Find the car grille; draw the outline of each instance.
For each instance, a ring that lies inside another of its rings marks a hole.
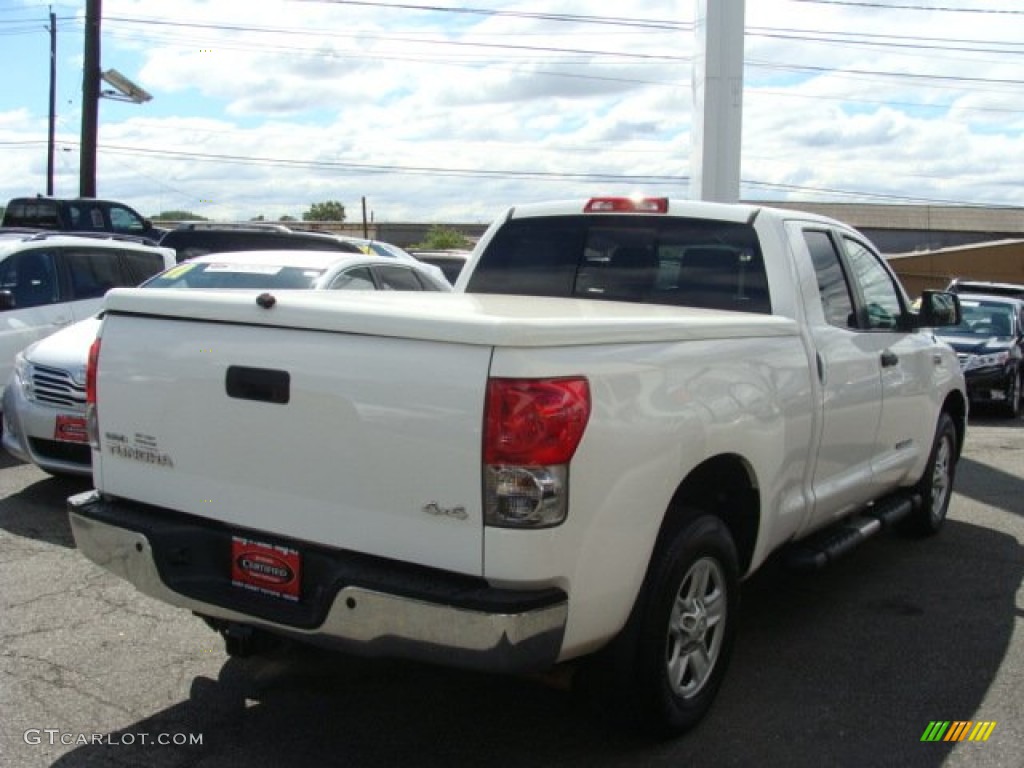
[[[87,444],[70,443],[34,438],[30,438],[31,449],[38,456],[53,460],[64,461],[87,466],[91,464],[91,447]]]
[[[957,358],[961,369],[963,369],[967,364],[971,356],[965,353],[958,353]]]
[[[32,386],[29,398],[38,403],[70,408],[77,412],[84,412],[86,399],[85,386],[75,382],[71,374],[67,371],[62,369],[37,365],[33,365],[31,374],[32,380]]]

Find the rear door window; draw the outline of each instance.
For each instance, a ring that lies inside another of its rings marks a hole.
[[[378,279],[381,290],[406,291],[422,291],[424,286],[412,269],[396,266],[374,266],[374,271]]]
[[[362,290],[371,291],[376,290],[376,286],[374,282],[373,277],[368,267],[355,267],[345,271],[334,278],[329,287],[332,290]]]
[[[133,284],[122,269],[119,251],[83,248],[69,248],[61,251],[61,256],[66,268],[70,284],[72,301],[102,297],[111,288]]]

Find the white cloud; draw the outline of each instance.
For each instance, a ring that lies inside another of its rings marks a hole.
[[[634,177],[688,177],[693,4],[690,0],[648,3],[631,0],[595,9],[594,3],[474,3],[506,15],[433,12],[327,2],[107,0],[104,4],[104,67],[115,67],[153,93],[154,101],[142,106],[101,103],[98,192],[123,199],[148,213],[179,208],[222,219],[300,214],[314,202],[338,198],[356,215],[363,196],[378,219],[485,220],[514,202],[634,190]],[[787,0],[748,0],[742,175],[746,181],[795,187],[789,190],[745,184],[744,196],[837,199],[821,189],[1000,205],[1024,204],[1024,191],[1012,176],[1023,160],[1018,78],[1021,52],[998,42],[1024,39],[1024,15],[942,13]],[[37,91],[0,94],[0,198],[41,191],[46,121]],[[64,48],[59,146],[58,194],[76,193],[81,71],[80,27],[68,23]],[[547,12],[671,22],[677,27],[570,23],[507,14]],[[686,196],[685,182],[649,185],[649,191]],[[1012,0],[985,0],[984,8],[1020,9]]]

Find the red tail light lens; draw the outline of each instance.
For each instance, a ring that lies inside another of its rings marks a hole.
[[[98,361],[100,349],[100,339],[96,338],[93,342],[89,350],[86,373],[86,404],[96,404],[96,381]]]
[[[589,419],[591,402],[588,382],[583,377],[550,379],[491,379],[488,384],[485,414],[484,463],[491,465],[509,464],[523,466],[555,465],[568,463],[576,451]]]
[[[632,213],[668,213],[668,198],[642,198],[620,197],[601,197],[590,199],[585,206],[584,213],[615,213],[619,212]]]

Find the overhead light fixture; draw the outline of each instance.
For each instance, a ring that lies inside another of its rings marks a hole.
[[[115,100],[132,102],[138,104],[150,101],[153,96],[114,69],[101,72],[101,79],[115,90],[102,92],[101,96]]]

